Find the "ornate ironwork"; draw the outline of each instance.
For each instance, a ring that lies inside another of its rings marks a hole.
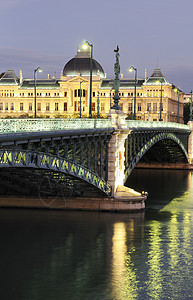
[[[57,157],[53,155],[49,154],[22,150],[23,151],[9,149],[7,150],[0,150],[0,168],[25,168],[42,169],[55,171],[69,175],[85,181],[89,184],[94,186],[108,196],[112,195],[111,194],[111,187],[108,183],[95,173],[83,166],[69,160],[65,158]]]
[[[111,120],[109,119],[0,119],[0,133],[24,132],[28,132],[47,131],[59,130],[82,129],[103,128],[107,128],[111,127]]]
[[[147,130],[149,129],[156,128],[171,129],[173,128],[178,129],[189,130],[189,126],[184,124],[175,123],[171,122],[166,122],[144,121],[138,121],[126,120],[126,124],[128,129],[141,128],[146,128]]]
[[[159,133],[151,132],[145,132],[147,133],[141,132],[137,132],[138,137],[136,141],[136,136],[131,134],[126,141],[125,148],[126,146],[126,163],[125,182],[131,173],[135,166],[139,161],[151,147],[157,143],[162,140],[171,140],[175,142],[180,148],[182,150],[187,161],[188,163],[188,154],[184,144],[182,141],[176,134],[168,132],[157,132]]]

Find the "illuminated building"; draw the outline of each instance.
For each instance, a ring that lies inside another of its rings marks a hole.
[[[36,105],[37,117],[78,117],[80,113],[80,97],[81,99],[81,113],[82,117],[88,117],[89,111],[90,71],[90,54],[88,50],[78,50],[76,56],[66,63],[61,73],[60,79],[52,78],[48,75],[48,79],[36,79]],[[179,105],[179,122],[183,124],[183,92],[178,89],[179,93],[175,91],[175,86],[169,83],[162,73],[160,69],[156,68],[153,72],[151,76],[144,79],[137,79],[136,86],[136,119],[154,121],[158,121],[160,117],[160,103],[162,104],[161,115],[161,120],[169,122],[177,122],[178,108]],[[34,117],[34,79],[24,79],[21,71],[18,79],[13,70],[9,70],[0,75],[0,117]],[[97,114],[97,98],[99,94],[100,108],[100,114],[104,116],[108,113],[111,104],[113,104],[113,79],[107,79],[101,65],[94,59],[92,61],[92,115]],[[135,83],[134,79],[125,79],[121,74],[120,85],[120,105],[124,113],[132,118],[133,112],[134,90]]]

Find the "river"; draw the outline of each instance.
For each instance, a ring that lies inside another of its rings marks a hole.
[[[71,212],[44,210],[10,209],[0,209],[0,231],[1,241],[0,252],[1,256],[0,279],[1,286],[0,295],[1,300],[13,300],[65,299],[69,300],[90,299],[114,300],[147,299],[193,299],[193,175],[190,171],[158,170],[135,170],[128,180],[127,185],[140,191],[144,190],[150,192],[146,205],[146,211],[135,213],[120,213]]]

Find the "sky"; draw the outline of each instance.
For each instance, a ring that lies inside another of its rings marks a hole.
[[[24,78],[33,78],[34,70],[39,66],[44,70],[38,78],[47,78],[47,74],[54,75],[58,78],[65,64],[76,55],[77,47],[81,45],[84,39],[93,45],[94,57],[102,66],[108,78],[114,78],[113,70],[115,61],[114,49],[119,45],[120,51],[120,65],[124,78],[132,78],[133,74],[127,71],[132,64],[137,70],[138,78],[145,78],[145,68],[149,77],[155,68],[159,67],[169,82],[174,84],[186,93],[193,89],[193,0],[185,0],[113,0],[16,0],[0,0],[1,39],[0,46],[0,73],[12,68],[18,77],[21,68]]]

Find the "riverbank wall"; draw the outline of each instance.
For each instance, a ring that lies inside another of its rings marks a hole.
[[[178,163],[174,164],[166,163],[138,163],[135,167],[135,169],[172,169],[181,170],[179,169],[186,170],[193,170],[193,165],[191,164]]]
[[[25,208],[48,209],[71,210],[91,211],[95,211],[118,212],[140,211],[145,209],[145,204],[146,196],[136,196],[138,197],[123,198],[125,197],[109,198],[85,198],[81,197],[69,198],[45,198],[47,199],[39,198],[26,198],[0,197],[0,208],[6,207],[17,208]]]

